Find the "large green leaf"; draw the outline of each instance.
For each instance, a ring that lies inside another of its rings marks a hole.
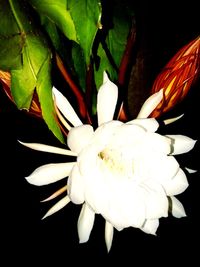
[[[21,69],[13,70],[11,72],[11,91],[17,106],[20,109],[24,108],[29,109],[34,91],[37,81],[37,76],[40,69],[44,63],[49,53],[50,53],[47,47],[42,38],[32,33],[26,35],[26,39],[25,46],[23,50],[23,65]]]
[[[24,50],[23,57],[23,67],[20,69],[15,70],[11,70],[11,92],[13,97],[16,104],[19,109],[29,109],[33,95],[36,84],[36,79],[34,74],[32,71],[31,65],[28,53]]]
[[[99,27],[101,18],[101,5],[99,0],[83,0],[79,1],[69,0],[67,2],[67,6],[69,10],[75,25],[77,36],[78,42],[79,42],[84,54],[86,65],[88,66],[90,62],[90,58],[92,51],[93,42]]]
[[[50,70],[51,60],[51,52],[46,41],[45,37],[34,23],[34,18],[30,17],[31,11],[24,1],[11,0],[7,1],[1,0],[0,5],[1,9],[5,6],[4,13],[3,22],[1,20],[1,34],[3,46],[0,59],[0,64],[6,69],[10,69],[11,75],[11,93],[16,104],[19,109],[25,109],[29,110],[35,89],[37,89],[37,91],[41,107],[43,117],[49,128],[60,141],[63,142],[63,137],[55,119],[54,108],[51,91],[52,90]],[[18,59],[13,61],[9,54]],[[12,50],[14,51],[8,51],[8,48]],[[9,38],[5,39],[7,35]],[[1,60],[3,56],[4,60]],[[16,50],[14,45],[16,45]]]
[[[33,7],[34,7],[41,17],[41,19],[44,15],[46,17],[56,24],[65,35],[67,38],[76,42],[77,42],[77,39],[75,27],[69,10],[67,10],[67,0],[39,0],[29,0],[29,1]]]
[[[23,33],[24,31],[29,30],[29,23],[24,25],[24,19],[25,21],[23,10],[21,9],[16,1],[1,0],[0,3],[0,60],[0,68],[4,70],[9,70],[13,68],[20,68],[22,65],[21,53],[25,43],[25,36]]]
[[[51,63],[50,56],[48,55],[37,76],[37,83],[36,88],[40,103],[42,111],[42,115],[47,124],[49,128],[59,140],[63,143],[65,142],[61,131],[58,125],[56,120],[56,116],[52,95],[51,76]]]
[[[42,116],[49,128],[60,141],[64,142],[62,134],[56,120],[56,116],[54,107],[53,102],[52,95],[51,72],[50,74],[51,66],[51,55],[44,43],[41,39],[34,35],[28,35],[26,39],[26,45],[23,52],[23,65],[22,69],[16,70],[11,70],[11,89],[15,102],[20,109],[24,108],[29,109],[35,89],[36,88],[42,112]]]

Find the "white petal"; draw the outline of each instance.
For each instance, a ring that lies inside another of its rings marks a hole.
[[[106,72],[104,72],[103,83],[99,89],[97,97],[97,109],[98,121],[98,125],[100,125],[113,119],[114,114],[117,102],[118,96],[118,89],[116,85],[108,79]]]
[[[192,139],[192,138],[182,135],[165,135],[168,137],[172,139],[172,146],[173,150],[171,154],[174,155],[176,155],[188,152],[193,148],[196,142],[197,141]]]
[[[114,120],[103,124],[99,127],[96,130],[94,135],[93,142],[97,148],[98,146],[100,150],[100,151],[105,148],[106,145],[112,140],[113,134],[115,134],[117,129],[120,128],[121,125],[123,125],[123,123],[119,121]]]
[[[109,147],[117,148],[118,147],[123,145],[124,146],[128,146],[130,150],[130,148],[131,144],[133,146],[139,143],[141,143],[143,137],[146,133],[144,128],[139,125],[135,124],[124,124],[122,125],[116,129],[109,143]]]
[[[41,166],[34,171],[30,176],[24,178],[31,184],[39,186],[50,184],[60,180],[68,176],[70,173],[75,163],[76,162],[68,162],[66,163],[62,163],[48,164]]]
[[[133,184],[129,183],[124,184],[123,182],[118,184],[118,188],[117,188],[113,186],[115,189],[115,197],[112,201],[112,205],[110,208],[110,212],[111,216],[110,220],[117,230],[120,230],[126,227],[132,226],[138,228],[142,227],[143,224],[145,219],[145,210],[146,212],[145,202],[142,191],[137,189],[139,187],[132,183]],[[110,191],[113,191],[112,187],[110,185]],[[121,183],[121,189],[120,187],[119,189],[120,185]]]
[[[138,118],[147,118],[157,106],[161,101],[163,97],[163,89],[160,90],[160,91],[152,95],[146,100],[142,106],[142,107],[137,117]]]
[[[193,174],[191,173],[196,173],[198,171],[196,170],[185,167],[185,170],[189,172],[187,173]]]
[[[113,237],[114,231],[112,224],[107,221],[106,220],[105,229],[105,240],[108,253],[109,252],[111,248],[112,244]]]
[[[115,150],[120,147],[121,152],[123,150],[126,155],[130,157],[132,155],[129,153],[133,153],[136,154],[136,148],[140,148],[141,143],[142,144],[144,136],[146,135],[146,132],[144,128],[137,124],[123,124],[117,128],[116,129],[113,133],[109,141],[109,149]]]
[[[43,219],[55,213],[60,210],[70,202],[70,200],[68,196],[66,196],[59,201],[53,206],[49,209],[47,213],[44,215],[42,219]]]
[[[185,174],[181,168],[179,168],[179,170],[177,174],[171,179],[167,182],[163,184],[163,186],[165,190],[167,195],[170,196],[176,195],[181,193],[185,191],[188,186],[188,183],[187,178]]]
[[[62,187],[56,191],[48,197],[41,201],[42,202],[50,201],[51,200],[57,197],[62,194],[66,191],[67,191],[67,185],[66,185]]]
[[[73,168],[69,176],[67,184],[68,188],[68,194],[72,202],[76,204],[82,204],[84,201],[84,188],[85,190],[84,184],[84,180],[79,171],[77,164],[73,167]]]
[[[21,144],[32,149],[44,152],[54,153],[57,154],[71,156],[77,156],[77,153],[73,152],[69,150],[56,147],[43,144],[37,143],[27,143],[19,141]]]
[[[78,116],[77,115],[73,108],[69,102],[64,96],[61,92],[59,92],[54,86],[52,90],[55,98],[56,104],[58,108],[62,113],[68,121],[72,123],[72,125],[76,127],[82,125],[82,123]]]
[[[87,177],[88,174],[90,176],[96,173],[94,172],[93,174],[93,171],[97,165],[98,157],[98,152],[96,149],[95,145],[88,145],[87,149],[83,149],[80,154],[77,160],[78,165],[81,175],[84,175],[82,176]]]
[[[184,114],[181,115],[173,118],[167,119],[163,121],[165,125],[171,124],[172,123],[178,120],[184,116]]]
[[[159,151],[157,152],[163,153],[167,155],[170,154],[171,150],[171,141],[167,138],[166,137],[156,133],[148,133],[145,138],[144,142],[144,146],[149,147],[150,147],[155,151]]]
[[[135,119],[128,122],[125,124],[134,124],[139,125],[146,129],[147,131],[154,132],[158,129],[159,125],[159,123],[155,120],[157,119],[152,118],[148,118],[146,119]]]
[[[89,238],[91,231],[93,227],[95,216],[95,214],[93,210],[85,203],[86,204],[83,204],[79,217],[78,222],[78,228],[79,242],[82,243],[87,242]]]
[[[75,152],[78,153],[89,143],[94,134],[94,131],[92,126],[90,125],[83,125],[71,129],[68,134],[67,139],[67,143],[70,149]]]
[[[147,154],[145,158],[140,162],[140,158],[138,161],[135,161],[135,171],[136,173],[138,167],[138,175],[143,175],[143,177],[148,177],[152,179],[154,179],[159,183],[164,183],[167,181],[171,180],[177,173],[179,169],[179,165],[176,159],[172,156],[167,156],[163,154],[157,152],[151,151],[151,153]],[[145,150],[142,152],[145,153]]]
[[[150,180],[149,181],[140,185],[140,190],[143,190],[143,196],[145,200],[146,208],[146,218],[149,219],[157,219],[161,217],[167,217],[168,215],[168,200],[166,195],[161,185],[159,185],[156,181]]]
[[[159,225],[159,220],[157,219],[147,219],[145,222],[144,226],[141,228],[141,230],[148,234],[152,234],[155,235],[158,227]]]
[[[172,204],[172,215],[177,218],[185,217],[186,215],[184,208],[182,204],[176,197],[172,196],[169,198],[171,198]]]

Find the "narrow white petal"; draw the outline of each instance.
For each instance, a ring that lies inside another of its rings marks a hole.
[[[185,167],[185,170],[189,172],[187,173],[193,174],[191,173],[196,173],[198,171],[196,170]]]
[[[157,219],[147,219],[144,224],[144,226],[140,229],[143,231],[148,234],[152,234],[155,235],[158,227],[159,225],[159,220]]]
[[[93,210],[85,203],[86,204],[83,204],[79,217],[78,222],[78,228],[79,242],[82,243],[87,242],[89,238],[91,231],[93,227],[95,216],[95,214]]]
[[[147,118],[157,106],[161,101],[163,97],[163,89],[160,90],[160,91],[152,95],[146,100],[142,106],[142,107],[137,117],[138,118]]]
[[[68,121],[71,122],[74,127],[82,125],[82,123],[78,116],[77,115],[73,108],[69,102],[64,96],[61,92],[59,92],[54,86],[52,90],[53,91],[54,99],[55,97],[56,104],[59,109]]]
[[[172,146],[173,150],[171,154],[174,155],[176,155],[188,152],[193,148],[196,142],[197,141],[192,139],[192,138],[182,135],[165,135],[168,137],[172,139]]]
[[[39,186],[50,184],[60,180],[68,176],[70,173],[75,163],[76,162],[69,162],[65,163],[54,163],[43,165],[36,169],[30,176],[24,178],[31,184]]]
[[[67,185],[63,186],[63,187],[59,189],[55,192],[45,199],[40,202],[43,202],[49,201],[57,197],[66,191],[67,191]]]
[[[111,248],[112,244],[113,237],[114,231],[112,224],[107,221],[106,220],[105,227],[105,240],[108,253],[109,252]]]
[[[178,120],[184,116],[184,114],[181,115],[173,118],[167,119],[163,121],[165,125],[171,124],[172,123]]]
[[[46,214],[44,215],[42,219],[43,219],[55,213],[60,210],[67,205],[70,201],[69,197],[67,196],[66,196],[63,198],[50,208]]]
[[[118,96],[118,89],[116,85],[112,82],[109,79],[106,73],[107,72],[104,72],[103,83],[99,89],[97,97],[97,109],[98,121],[98,125],[100,125],[113,119],[114,114],[117,102]]]
[[[152,118],[148,118],[146,119],[135,119],[128,122],[125,124],[133,124],[133,125],[135,124],[141,126],[147,130],[147,131],[154,132],[158,129],[159,125],[159,123],[155,120],[157,119]]]
[[[18,142],[25,146],[38,151],[53,153],[62,155],[73,156],[77,156],[77,153],[71,151],[66,149],[56,147],[43,144],[37,143],[27,143],[19,141]]]
[[[186,215],[184,208],[182,204],[176,197],[172,196],[169,198],[171,198],[172,204],[172,215],[177,218],[185,217]]]
[[[72,127],[70,125],[59,110],[57,106],[55,105],[57,104],[54,104],[57,116],[63,126],[69,131]]]
[[[86,125],[86,124],[81,126],[73,128],[69,131],[67,138],[67,143],[70,149],[75,152],[78,153],[89,143],[92,138],[94,134],[94,131],[92,126],[90,125]]]

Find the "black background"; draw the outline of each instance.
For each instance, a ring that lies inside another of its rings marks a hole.
[[[47,266],[66,266],[78,263],[89,266],[100,264],[113,263],[115,259],[119,264],[123,262],[123,266],[140,266],[144,264],[152,264],[159,265],[168,264],[177,265],[188,262],[191,266],[200,264],[198,252],[199,238],[198,218],[199,214],[199,172],[188,176],[189,186],[187,190],[179,196],[185,208],[187,214],[186,218],[178,219],[171,217],[160,219],[160,225],[157,232],[157,236],[147,235],[138,229],[130,228],[120,232],[115,231],[111,252],[107,254],[104,238],[104,221],[101,216],[96,216],[94,227],[89,242],[79,245],[76,225],[79,213],[81,207],[70,204],[54,215],[41,221],[41,218],[52,204],[39,202],[50,194],[58,187],[63,185],[63,181],[55,185],[38,188],[27,183],[24,177],[30,174],[37,167],[48,162],[64,162],[65,158],[29,150],[21,146],[17,141],[38,142],[60,146],[59,142],[54,138],[42,121],[16,110],[1,90],[0,135],[1,167],[1,225],[1,245],[5,259],[4,266],[10,266],[18,264],[28,266],[32,264]],[[199,12],[195,1],[189,1],[185,4],[181,1],[156,1],[140,1],[135,7],[138,24],[138,38],[146,42],[140,44],[144,47],[147,58],[147,70],[149,87],[157,74],[173,55],[184,45],[199,35]],[[199,103],[200,95],[199,80],[191,89],[186,99],[165,116],[185,114],[181,120],[163,129],[164,133],[184,134],[198,140],[200,136],[199,128]],[[190,153],[177,157],[181,165],[195,169],[199,169],[199,141],[197,141],[195,147]]]

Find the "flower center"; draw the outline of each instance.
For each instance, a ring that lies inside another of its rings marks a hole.
[[[98,155],[103,161],[105,165],[110,171],[116,173],[114,174],[121,175],[131,177],[133,174],[133,160],[132,160],[124,155],[122,152],[122,151],[114,149],[109,148],[105,148],[105,149],[98,154]]]

